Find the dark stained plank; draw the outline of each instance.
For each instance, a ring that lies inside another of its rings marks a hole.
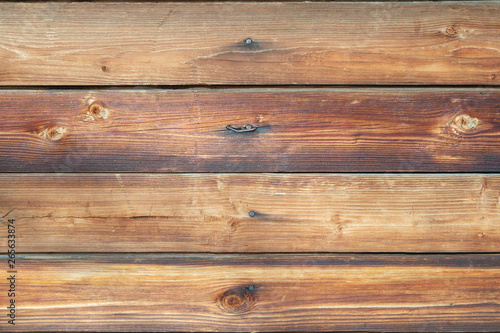
[[[497,331],[500,326],[500,259],[498,255],[404,256],[330,255],[244,255],[126,255],[104,254],[100,255],[27,255],[19,257],[16,302],[18,306],[16,327],[1,326],[17,331],[91,330],[96,331],[349,331]],[[7,293],[0,293],[0,304],[8,304]]]
[[[459,89],[395,88],[391,89],[257,89],[131,90],[63,91],[41,90],[0,90],[0,110],[3,116],[0,131],[0,172],[380,172],[395,171],[500,172],[500,91],[496,89]],[[226,129],[227,125],[242,127],[247,124],[256,127],[255,132],[237,133]]]
[[[500,252],[500,175],[403,175],[397,174],[367,175],[350,174],[342,175],[310,174],[177,174],[171,175],[119,174],[61,174],[57,175],[37,174],[1,174],[0,179],[0,216],[4,224],[14,218],[19,239],[16,249],[20,252],[263,252]],[[7,233],[0,236],[0,248],[7,248]]]
[[[191,3],[133,3],[128,2],[100,3],[45,2],[41,3],[0,3],[0,85],[127,85],[264,84],[475,84],[499,85],[500,79],[500,2],[461,1],[457,2],[343,2]]]

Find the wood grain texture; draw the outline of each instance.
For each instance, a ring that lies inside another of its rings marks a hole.
[[[500,172],[500,92],[496,89],[426,89],[396,88],[392,89],[235,89],[54,91],[47,90],[0,91],[0,110],[3,116],[0,131],[0,171],[5,172],[377,172],[397,171]],[[226,125],[243,126],[247,124],[257,127],[256,132],[236,133],[226,129]]]
[[[463,1],[458,2],[399,2],[357,3],[353,2],[273,3],[164,3],[64,3],[60,2],[36,3],[0,3],[0,85],[130,85],[265,84],[476,84],[498,85],[500,81],[500,2]]]
[[[165,175],[119,174],[43,175],[39,174],[9,175],[2,174],[0,178],[0,215],[5,223],[13,217],[16,221],[18,238],[17,251],[26,252],[269,252],[500,252],[500,175],[412,175],[386,174],[382,175],[266,174],[187,174]],[[0,248],[7,248],[7,232],[0,237]]]
[[[130,331],[329,331],[354,330],[381,331],[498,331],[500,324],[500,258],[496,255],[411,256],[321,255],[300,256],[286,255],[257,255],[253,256],[219,255],[105,255],[27,255],[19,258],[17,287],[18,323],[12,330],[37,331],[55,330]],[[0,293],[0,303],[7,304],[6,293]]]

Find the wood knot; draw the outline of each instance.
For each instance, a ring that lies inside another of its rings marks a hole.
[[[56,141],[62,138],[63,136],[67,131],[65,127],[59,126],[54,126],[45,129],[37,134],[40,136],[51,140]]]
[[[445,31],[445,32],[448,36],[453,37],[456,35],[456,29],[455,31],[454,27],[448,27]]]
[[[479,122],[477,118],[474,118],[468,115],[458,115],[454,120],[454,124],[457,129],[464,132],[472,131],[476,129],[478,125]]]
[[[217,297],[217,302],[220,308],[226,312],[231,313],[239,314],[247,312],[255,305],[256,297],[256,292],[258,291],[258,287],[252,284],[251,285],[235,287],[225,291]]]
[[[240,224],[240,221],[236,219],[231,219],[229,223],[231,230],[236,230]]]
[[[103,119],[107,119],[109,115],[109,110],[105,107],[101,105],[96,103],[91,103],[93,104],[89,105],[88,112],[87,112],[94,120],[97,119],[101,118]]]

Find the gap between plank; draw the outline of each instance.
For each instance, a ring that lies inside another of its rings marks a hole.
[[[371,89],[375,90],[380,89],[402,89],[413,90],[420,89],[424,90],[441,89],[459,90],[478,89],[500,89],[499,85],[410,85],[406,84],[402,85],[362,85],[352,84],[348,85],[342,84],[337,85],[331,84],[300,84],[296,85],[292,84],[262,85],[226,85],[212,84],[182,85],[146,85],[49,85],[0,85],[0,91],[5,90],[98,90],[170,90],[186,90],[197,89],[216,90],[273,89],[278,90],[282,89],[297,90],[317,89],[344,90]]]

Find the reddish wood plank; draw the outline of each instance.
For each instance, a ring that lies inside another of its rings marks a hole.
[[[500,81],[500,3],[479,1],[441,2],[342,2],[202,3],[176,3],[84,2],[0,3],[0,54],[2,61],[0,72],[0,85],[117,85],[158,84],[162,85],[225,84],[438,84],[478,84],[497,85]]]
[[[466,171],[481,172],[500,171],[500,92],[495,89],[231,89],[222,90],[196,89],[192,90],[177,90],[31,91],[0,91],[0,107],[3,117],[0,129],[0,171],[5,172],[312,172],[432,171],[459,172]],[[255,132],[235,133],[227,129],[226,125],[243,126],[248,124],[258,128]]]
[[[15,327],[1,327],[19,331],[94,330],[103,331],[333,331],[363,330],[372,331],[497,331],[500,326],[500,261],[497,255],[407,256],[342,256],[320,255],[301,256],[283,255],[190,255],[27,255],[19,258],[16,303],[18,307]],[[5,292],[0,294],[0,304],[5,305],[9,301]],[[6,290],[6,282],[1,282],[2,288]]]

